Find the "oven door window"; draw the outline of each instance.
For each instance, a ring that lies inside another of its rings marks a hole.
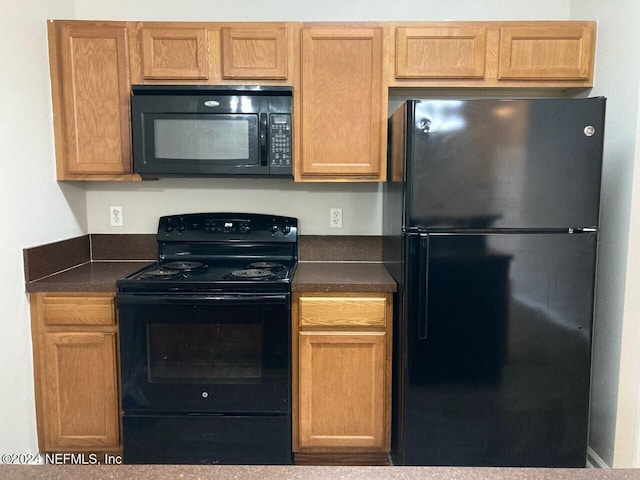
[[[247,383],[256,384],[262,382],[263,370],[263,324],[247,321],[243,321],[231,323],[194,324],[152,323],[147,325],[148,345],[148,382],[153,383],[237,384]]]
[[[288,295],[277,301],[195,301],[178,299],[174,302],[158,295],[157,300],[147,299],[139,303],[119,300],[118,308],[120,331],[122,406],[124,411],[209,412],[287,412],[289,408],[290,376],[290,312]]]

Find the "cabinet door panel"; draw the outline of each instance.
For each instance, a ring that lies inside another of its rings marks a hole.
[[[380,176],[382,165],[382,135],[386,132],[383,127],[386,117],[385,93],[382,80],[383,66],[383,28],[304,28],[302,35],[302,85],[301,89],[302,117],[302,154],[301,175],[321,175],[346,177],[353,175]]]
[[[300,327],[321,326],[379,326],[384,327],[386,323],[386,297],[346,297],[341,296],[337,297],[303,297],[299,298]]]
[[[300,332],[299,337],[299,447],[359,447],[382,448],[384,444],[385,354],[385,332],[352,333],[342,332],[329,333],[309,332]]]
[[[145,79],[208,79],[208,61],[207,28],[152,28],[148,27],[142,29],[143,75]]]
[[[416,28],[400,27],[396,28],[396,78],[482,78],[485,72],[486,28],[482,27],[446,26],[433,26]]]
[[[46,437],[46,448],[52,450],[68,448],[112,447],[118,446],[119,404],[117,393],[116,350],[115,333],[52,332],[44,334],[45,382],[43,386],[45,413],[44,417]]]
[[[98,297],[86,296],[47,296],[42,298],[42,312],[44,324],[48,326],[59,325],[113,325],[115,321],[115,308],[113,296]]]
[[[222,78],[227,79],[287,79],[287,27],[273,28],[234,28],[223,28],[221,32],[222,46]]]
[[[504,27],[500,30],[499,79],[585,80],[591,79],[594,43],[594,29],[590,26],[563,26]]]
[[[61,28],[60,48],[62,99],[64,114],[64,154],[66,161],[66,169],[72,174],[90,174],[94,173],[121,174],[131,172],[130,120],[129,109],[129,78],[126,27],[96,26],[78,26]]]

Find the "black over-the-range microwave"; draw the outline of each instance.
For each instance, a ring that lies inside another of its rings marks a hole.
[[[133,85],[131,102],[134,171],[144,177],[177,176],[236,175],[269,176],[292,176],[292,88],[275,86],[150,85]]]

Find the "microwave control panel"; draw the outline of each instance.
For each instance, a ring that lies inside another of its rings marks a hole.
[[[287,114],[270,114],[269,119],[270,141],[270,167],[290,167],[292,163],[292,146],[291,123],[291,115]]]

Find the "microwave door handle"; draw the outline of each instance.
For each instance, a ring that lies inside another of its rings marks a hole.
[[[260,152],[260,166],[268,166],[268,148],[267,141],[268,117],[266,113],[260,113],[259,118],[259,130]]]

